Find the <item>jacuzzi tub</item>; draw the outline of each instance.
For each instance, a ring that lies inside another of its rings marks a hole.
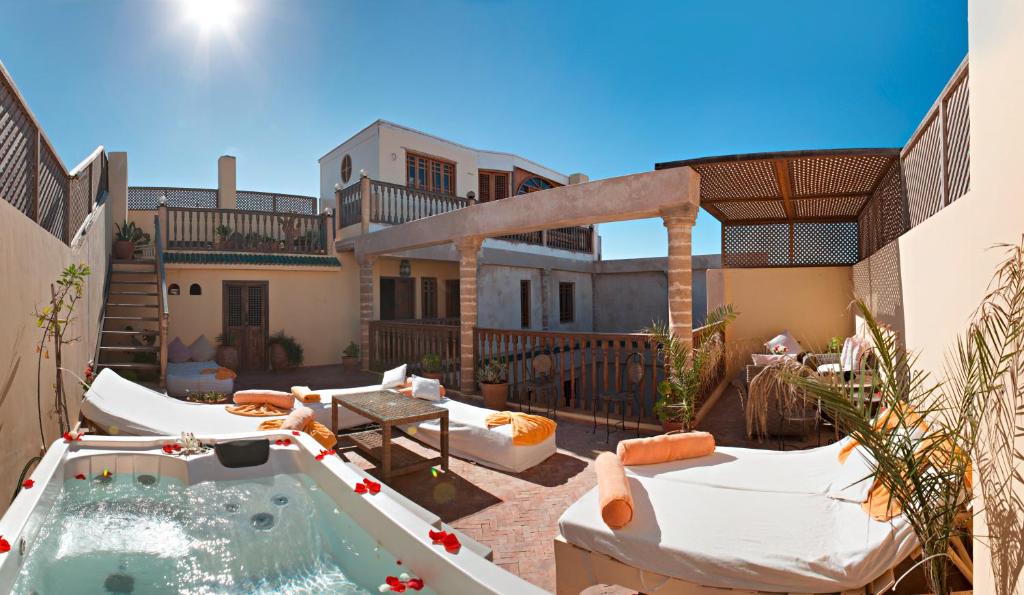
[[[225,592],[376,593],[387,577],[408,574],[423,580],[423,593],[539,593],[543,591],[489,562],[467,541],[456,554],[432,543],[429,533],[443,528],[438,518],[384,486],[378,494],[358,494],[353,487],[367,476],[335,455],[315,459],[322,447],[306,434],[265,433],[199,437],[204,444],[259,438],[271,440],[267,463],[243,468],[225,468],[213,452],[187,456],[165,453],[164,446],[178,441],[172,438],[92,437],[54,443],[32,475],[33,487],[22,490],[0,522],[0,536],[12,545],[9,552],[0,554],[0,592]]]

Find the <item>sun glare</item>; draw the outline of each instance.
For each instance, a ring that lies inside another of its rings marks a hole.
[[[199,26],[204,30],[232,28],[237,18],[241,15],[242,7],[239,0],[182,0],[184,5],[186,18]]]

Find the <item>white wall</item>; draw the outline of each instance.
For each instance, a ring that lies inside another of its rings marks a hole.
[[[376,125],[372,125],[357,134],[320,159],[320,208],[335,208],[335,186],[339,184],[344,187],[358,182],[361,169],[365,171],[368,176],[374,179],[379,179],[379,144],[378,129]],[[350,155],[352,160],[352,175],[347,183],[341,184],[340,164],[345,154]],[[401,183],[405,183],[404,177]]]
[[[521,312],[520,281],[525,280],[530,281],[530,330],[542,330],[541,280],[540,269],[533,268],[491,265],[480,265],[478,273],[478,325],[485,328],[521,329]]]
[[[586,273],[558,270],[551,270],[548,287],[548,304],[549,330],[556,331],[593,331],[593,287],[590,273]],[[562,281],[575,283],[574,295],[575,299],[575,316],[574,321],[565,323],[559,321],[559,285]]]

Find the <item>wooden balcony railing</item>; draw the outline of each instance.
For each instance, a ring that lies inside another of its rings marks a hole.
[[[408,188],[397,184],[371,180],[369,185],[370,207],[370,222],[396,225],[431,216],[456,210],[475,204],[473,200],[449,195]]]
[[[457,322],[446,319],[435,321],[418,320],[414,321],[370,321],[369,361],[371,370],[381,372],[405,364],[410,365],[410,373],[420,372],[420,361],[425,354],[432,353],[440,356],[442,367],[442,384],[448,387],[459,387],[460,350],[459,327]]]
[[[307,254],[326,254],[331,224],[325,215],[307,215],[223,209],[181,208],[168,208],[166,250],[208,251],[263,252]]]
[[[336,193],[336,201],[339,217],[339,223],[340,227],[347,227],[347,226],[361,223],[361,190],[362,186],[359,182],[342,189]]]
[[[550,332],[506,329],[476,328],[475,341],[477,366],[490,358],[497,358],[508,363],[510,385],[514,391],[516,385],[529,379],[533,355],[548,352],[555,360],[555,376],[562,392],[558,408],[591,415],[600,404],[596,402],[596,395],[607,392],[617,392],[626,388],[625,367],[630,354],[639,353],[643,358],[645,375],[640,387],[641,418],[649,422],[655,421],[653,406],[657,399],[657,384],[666,377],[661,349],[648,335],[639,333]],[[724,378],[724,356],[710,371],[703,390],[695,406],[695,412]],[[637,414],[632,403],[627,403],[626,418],[635,418]],[[696,341],[699,334],[698,330],[693,333]],[[618,411],[612,411],[612,417],[618,416]],[[605,410],[599,409],[599,415],[603,415]]]
[[[0,63],[0,199],[5,200],[54,236],[69,244],[91,211],[107,190],[107,155],[100,146],[78,166],[69,173],[5,68]]]

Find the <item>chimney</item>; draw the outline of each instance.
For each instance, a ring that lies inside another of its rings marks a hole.
[[[573,173],[568,176],[568,184],[573,185],[580,184],[589,182],[589,176],[583,173]]]
[[[236,181],[236,159],[234,156],[224,155],[218,158],[218,185],[217,192],[218,208],[223,209],[237,209]]]

